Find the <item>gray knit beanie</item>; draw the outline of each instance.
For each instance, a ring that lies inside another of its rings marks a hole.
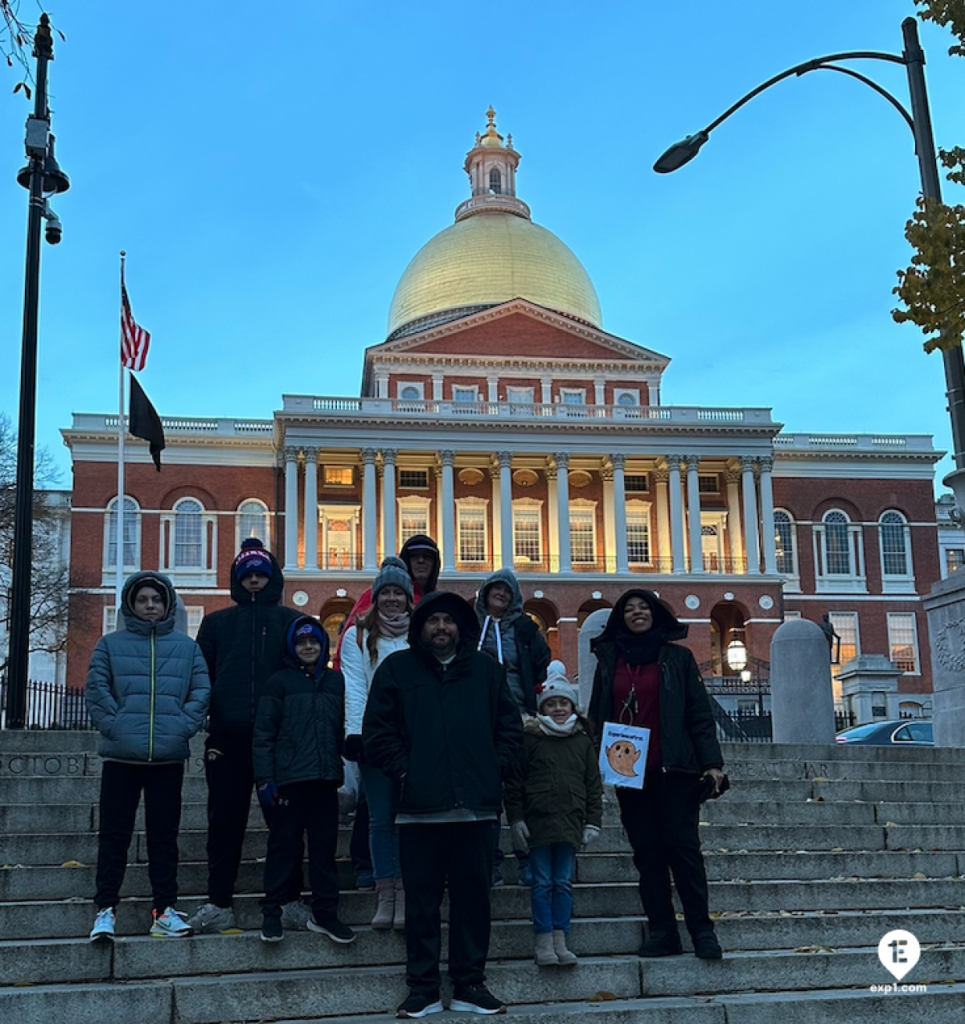
[[[552,697],[564,697],[572,702],[575,712],[579,710],[579,688],[569,681],[566,675],[566,667],[561,661],[553,660],[548,667],[546,680],[537,693],[537,707],[540,711],[544,702]]]
[[[388,556],[383,562],[380,570],[371,588],[373,605],[376,601],[379,593],[385,586],[395,586],[403,590],[410,602],[414,601],[413,583],[403,559],[393,556]]]

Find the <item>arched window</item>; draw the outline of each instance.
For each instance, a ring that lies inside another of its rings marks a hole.
[[[853,575],[853,565],[848,531],[849,519],[843,512],[836,510],[831,510],[824,516],[825,532],[825,572],[829,575]]]
[[[883,576],[906,577],[910,575],[909,568],[907,524],[903,516],[895,511],[886,511],[879,519],[880,544]]]
[[[847,514],[839,509],[830,509],[824,515],[821,522],[814,527],[815,557],[818,569],[816,582],[818,592],[854,592],[867,593],[861,524],[853,523]]]
[[[777,573],[786,576],[797,576],[796,530],[792,519],[788,513],[782,510],[775,510],[774,516],[777,562]]]
[[[501,176],[501,171],[497,168],[490,169],[489,178],[489,188],[491,193],[498,195],[502,193]]]
[[[266,546],[270,547],[270,518],[268,509],[265,503],[257,499],[247,499],[238,506],[236,525],[237,529],[236,548],[240,549],[241,544],[245,539],[256,538],[262,541]]]
[[[174,552],[173,567],[178,569],[187,568],[202,568],[203,540],[203,507],[200,502],[194,499],[186,498],[178,502],[174,508],[175,515],[174,536]]]
[[[124,546],[123,552],[124,560],[123,568],[125,572],[137,571],[140,566],[140,510],[136,501],[129,496],[125,496],[123,524]],[[104,567],[106,571],[116,571],[117,561],[117,518],[118,500],[116,496],[108,505],[107,514],[107,535],[104,550],[105,554]]]

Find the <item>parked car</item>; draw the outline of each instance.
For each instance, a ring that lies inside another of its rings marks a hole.
[[[932,720],[920,719],[904,719],[869,723],[842,731],[835,737],[838,743],[873,745],[918,746],[934,746]]]

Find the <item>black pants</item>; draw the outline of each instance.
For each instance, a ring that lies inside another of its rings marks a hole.
[[[432,996],[440,989],[441,924],[440,909],[447,882],[450,901],[449,928],[449,973],[455,987],[483,984],[490,939],[490,893],[493,859],[493,825],[491,821],[460,823],[400,825],[400,859],[406,894],[407,983],[413,991]]]
[[[708,886],[698,833],[699,803],[694,795],[695,777],[686,775],[654,772],[647,774],[644,789],[639,791],[616,787],[622,822],[633,850],[634,862],[639,875],[639,892],[652,932],[676,934],[677,929],[669,876],[671,871],[683,908],[686,925],[692,937],[714,931],[708,912]]]
[[[154,909],[161,913],[177,900],[178,836],[181,811],[181,795],[184,767],[183,763],[155,765],[104,761],[101,781],[99,818],[100,822],[95,902],[98,909],[117,906],[125,873],[128,852],[135,824],[135,817],[142,791],[144,796],[149,878],[151,883]]]
[[[254,779],[252,756],[252,734],[248,732],[211,733],[206,741],[205,772],[208,789],[208,828],[207,843],[209,900],[217,906],[226,908],[231,906],[239,869],[247,826]],[[302,861],[300,856],[293,869],[286,902],[299,899],[303,888]],[[266,823],[270,825],[269,815],[265,815]]]
[[[315,919],[321,923],[336,917],[339,891],[335,857],[339,823],[337,785],[333,782],[311,781],[279,787],[279,801],[271,820],[265,867],[265,897],[262,903],[264,916],[280,917],[282,905],[289,900],[292,872],[300,869],[304,836],[308,836],[309,876],[312,894],[311,904]]]

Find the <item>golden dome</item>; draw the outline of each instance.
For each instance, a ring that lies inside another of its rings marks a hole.
[[[503,212],[485,211],[460,221],[433,237],[412,259],[396,288],[389,314],[389,335],[413,321],[450,311],[462,310],[466,312],[520,298],[575,317],[598,327],[603,323],[598,297],[589,275],[572,251],[554,234],[523,217]],[[449,318],[440,315],[439,323]]]

